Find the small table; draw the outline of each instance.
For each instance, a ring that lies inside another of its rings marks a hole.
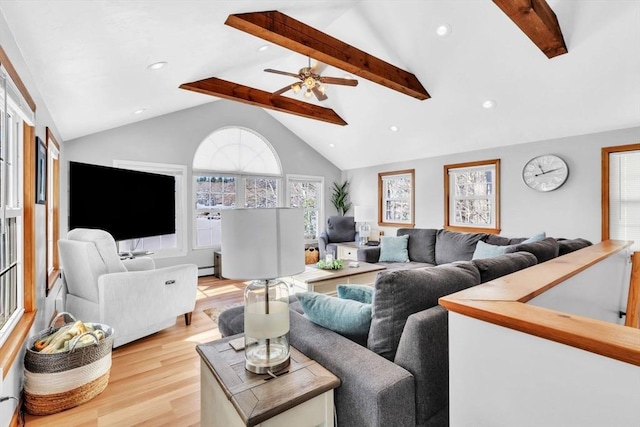
[[[244,369],[244,350],[236,351],[230,346],[229,342],[239,337],[239,335],[195,346],[201,358],[201,426],[213,427],[257,426],[264,427],[310,427],[320,425],[330,427],[334,426],[333,407],[333,389],[340,385],[340,381],[337,377],[313,360],[291,347],[291,363],[286,372],[275,378],[265,375],[252,374]]]
[[[345,265],[342,269],[336,270],[328,270],[320,269],[312,265],[307,265],[304,272],[298,275],[282,278],[283,281],[293,287],[293,292],[303,292],[305,291],[332,294],[336,294],[336,288],[338,284],[360,284],[373,285],[378,272],[385,270],[385,267],[375,264],[363,262],[358,262],[359,267],[349,267],[346,261]]]

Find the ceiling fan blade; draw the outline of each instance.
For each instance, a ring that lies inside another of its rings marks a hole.
[[[317,86],[313,86],[312,91],[316,97],[319,101],[323,101],[329,98],[319,90]]]
[[[291,90],[291,85],[288,85],[272,93],[274,95],[281,95],[289,90]]]
[[[326,69],[327,65],[327,64],[317,61],[316,62],[312,68],[311,66],[311,72],[315,74],[319,75]]]
[[[355,79],[339,78],[333,77],[329,77],[321,76],[319,80],[323,83],[328,84],[342,85],[349,86],[357,86],[359,82]]]
[[[296,74],[288,72],[272,69],[264,69],[265,72],[267,72],[284,75],[296,78],[300,78],[298,74]]]

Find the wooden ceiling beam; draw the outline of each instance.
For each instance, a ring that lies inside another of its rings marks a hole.
[[[386,62],[277,11],[258,12],[229,15],[225,24],[296,52],[313,58],[319,61],[403,93],[421,100],[431,98],[415,75]]]
[[[180,85],[180,88],[204,94],[240,102],[273,110],[292,114],[343,126],[348,124],[334,110],[279,95],[274,95],[269,92],[216,78],[213,77]]]
[[[538,47],[549,58],[564,54],[568,52],[557,17],[545,0],[492,0]]]

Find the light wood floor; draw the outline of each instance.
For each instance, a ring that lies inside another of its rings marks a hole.
[[[219,307],[242,302],[244,283],[228,280],[220,280],[212,276],[199,278],[198,298],[190,327],[185,325],[183,316],[178,317],[176,325],[145,338],[122,346],[113,351],[109,384],[104,392],[89,402],[57,414],[45,416],[26,416],[27,427],[46,426],[65,427],[84,426],[166,426],[177,427],[200,426],[200,359],[195,349],[195,345],[221,338],[216,325],[202,310],[209,308]]]

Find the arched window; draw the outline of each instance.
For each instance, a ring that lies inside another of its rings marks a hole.
[[[279,159],[270,143],[263,137],[252,130],[240,127],[226,127],[214,131],[203,140],[195,153],[193,163],[193,177],[195,192],[195,248],[220,247],[220,210],[237,207],[256,208],[276,207],[281,205],[280,194],[282,171]]]

